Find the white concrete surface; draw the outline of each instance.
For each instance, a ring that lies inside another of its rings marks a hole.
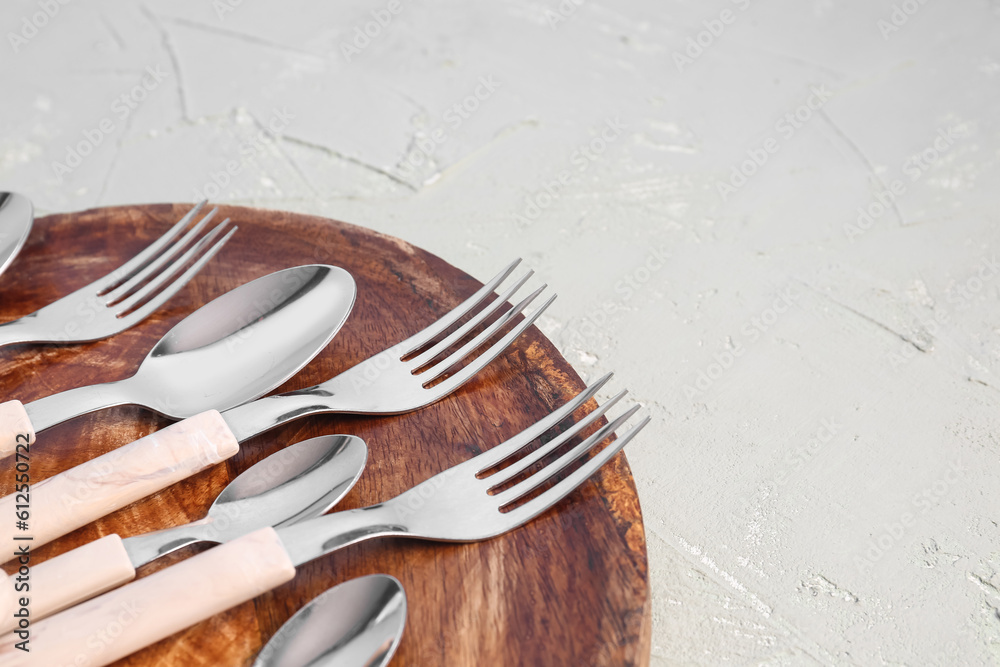
[[[372,0],[332,3],[247,0],[112,2],[9,0],[0,9],[0,187],[28,193],[42,213],[133,202],[212,200],[308,212],[359,223],[406,239],[483,278],[519,254],[561,293],[542,327],[586,377],[612,370],[650,410],[655,424],[629,451],[645,514],[654,598],[653,665],[903,665],[1000,663],[1000,282],[998,278],[1000,142],[1000,4],[995,0],[776,1],[524,0],[484,4]],[[78,163],[69,153],[82,142],[97,145]],[[216,188],[231,160],[240,172]]]

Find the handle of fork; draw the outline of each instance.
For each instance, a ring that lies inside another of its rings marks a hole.
[[[330,404],[333,393],[320,385],[278,395],[269,396],[223,411],[222,415],[238,441],[241,442],[281,425],[304,416],[321,413],[327,413],[336,411]]]
[[[39,341],[38,333],[32,325],[32,318],[30,316],[3,323],[0,323],[0,347],[22,343]]]

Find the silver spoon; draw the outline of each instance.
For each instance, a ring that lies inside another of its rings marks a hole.
[[[405,626],[406,612],[406,598],[401,583],[389,575],[369,575],[348,581],[328,590],[311,601],[287,621],[270,640],[253,663],[253,667],[379,667],[387,664],[397,648]]]
[[[34,218],[32,202],[26,197],[17,193],[5,192],[0,192],[0,275],[9,266],[25,242],[31,230]]]
[[[309,439],[278,451],[253,465],[229,483],[212,504],[206,518],[184,525],[127,538],[123,542],[132,565],[137,568],[173,551],[197,542],[223,543],[264,526],[280,527],[323,514],[331,508],[354,486],[364,469],[367,458],[367,446],[361,438],[345,435],[330,435]]]
[[[331,435],[309,439],[280,450],[253,465],[229,483],[211,506],[206,518],[183,525],[121,539],[112,534],[32,567],[32,618],[40,619],[132,580],[137,568],[182,547],[199,542],[222,543],[267,526],[280,527],[323,514],[341,500],[353,487],[363,472],[367,458],[367,446],[361,438],[345,435]],[[18,620],[12,617],[0,619],[0,633],[14,629]]]
[[[357,293],[353,278],[342,268],[316,264],[282,270],[249,282],[211,301],[178,323],[152,348],[133,376],[120,381],[75,388],[28,403],[24,407],[36,433],[70,418],[96,410],[124,404],[142,405],[172,419],[182,419],[210,409],[224,410],[262,396],[298,372],[328,344],[349,315]]]

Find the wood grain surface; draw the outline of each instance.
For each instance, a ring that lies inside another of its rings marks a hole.
[[[620,454],[593,479],[539,518],[512,533],[478,544],[445,544],[386,538],[359,544],[302,566],[292,582],[123,659],[117,665],[247,665],[277,628],[307,601],[346,579],[373,573],[391,573],[404,584],[409,605],[406,631],[393,665],[646,665],[650,649],[650,606],[644,529],[634,484],[625,456]],[[286,267],[316,262],[338,265],[352,273],[359,287],[356,307],[340,333],[318,357],[277,391],[287,391],[319,383],[425,327],[469,295],[512,258],[492,257],[481,266],[468,267],[476,279],[406,242],[359,227],[316,217],[237,207],[221,207],[241,228],[225,249],[181,292],[143,324],[104,341],[71,345],[23,345],[0,349],[0,401],[19,399],[26,402],[64,389],[128,377],[163,333],[194,309],[242,283]],[[128,536],[200,519],[223,487],[242,470],[286,445],[322,434],[345,433],[363,437],[370,449],[368,466],[355,489],[338,506],[344,510],[380,502],[511,437],[572,397],[585,383],[534,326],[518,342],[458,392],[423,410],[393,417],[315,416],[296,421],[245,442],[232,459],[82,528],[36,551],[34,564],[112,532]],[[166,204],[99,209],[38,219],[22,253],[0,278],[0,322],[24,315],[109,272],[161,234],[190,207]],[[164,427],[170,422],[138,407],[126,406],[86,415],[42,432],[32,447],[31,474],[33,483]],[[209,547],[191,547],[139,569],[140,578]],[[0,495],[13,491],[13,470],[6,464],[0,478]],[[628,378],[615,378],[613,389],[626,387]],[[631,446],[651,446],[640,436]]]

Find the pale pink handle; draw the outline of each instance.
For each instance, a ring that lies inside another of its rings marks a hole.
[[[273,528],[268,527],[245,535],[44,620],[30,624],[28,653],[18,650],[17,643],[23,639],[16,632],[0,637],[0,663],[6,667],[80,665],[96,666],[106,665],[214,615],[255,597],[292,579],[295,574],[294,566]]]
[[[0,459],[13,455],[18,445],[24,445],[23,452],[28,455],[27,446],[33,444],[35,440],[35,433],[28,416],[21,402],[15,400],[0,404]]]
[[[135,571],[120,537],[115,534],[111,534],[29,568],[30,592],[25,594],[29,601],[30,620],[34,622],[117,587],[134,579]],[[21,606],[0,607],[0,633],[5,633],[18,628],[18,618],[13,615],[20,607]],[[13,591],[15,583],[12,576],[6,585]]]
[[[31,486],[26,530],[18,528],[15,512],[24,510],[15,506],[25,504],[24,494],[13,494],[0,499],[0,560],[10,560],[24,545],[35,549],[52,540],[228,458],[238,451],[239,445],[220,413],[212,410],[177,423]]]

